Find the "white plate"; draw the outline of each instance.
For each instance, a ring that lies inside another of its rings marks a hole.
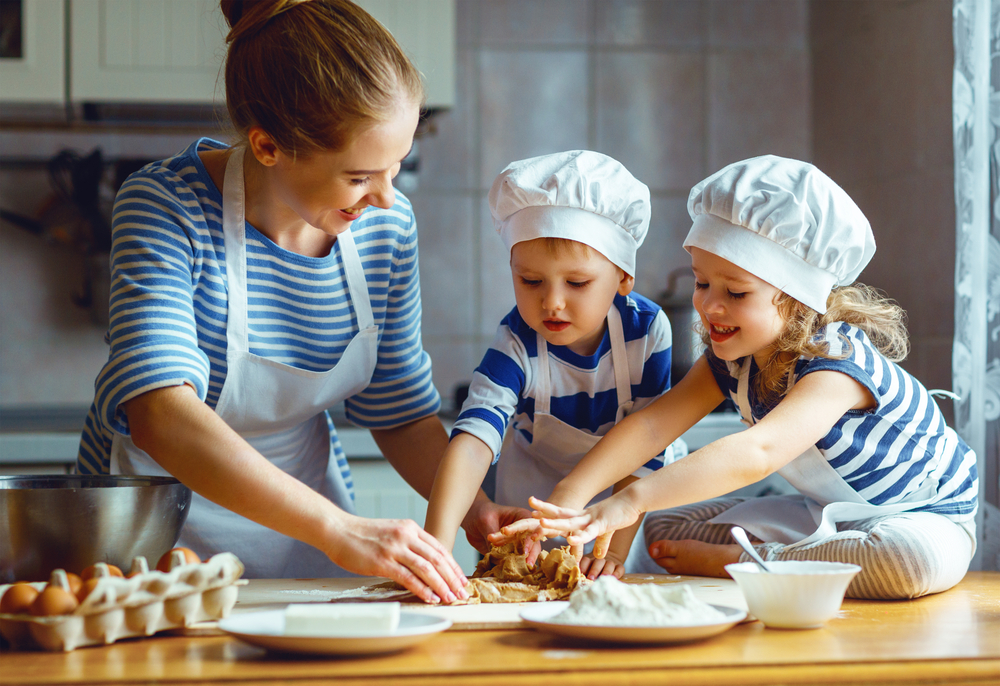
[[[284,610],[269,610],[233,615],[218,622],[219,628],[245,642],[274,651],[323,655],[365,655],[391,652],[400,650],[425,640],[434,634],[444,631],[452,625],[451,621],[424,614],[401,611],[398,630],[388,633],[326,637],[284,636]]]
[[[603,626],[568,624],[552,621],[553,617],[561,612],[570,604],[566,601],[553,601],[523,610],[520,615],[525,622],[537,629],[562,636],[603,642],[656,644],[689,642],[706,638],[722,633],[742,621],[746,616],[746,611],[739,609],[716,605],[711,606],[726,615],[726,619],[721,622],[673,626]]]

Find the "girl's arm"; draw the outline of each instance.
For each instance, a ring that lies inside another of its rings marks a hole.
[[[617,530],[614,534],[608,551],[603,559],[595,558],[590,555],[583,556],[580,562],[581,571],[585,573],[590,579],[595,579],[601,575],[612,575],[620,579],[625,571],[625,563],[631,548],[632,542],[641,524],[641,518],[630,526]],[[630,484],[635,482],[639,478],[631,475],[614,485],[614,493],[618,493]],[[578,556],[580,551],[571,551]]]
[[[569,474],[557,484],[550,498],[552,503],[572,508],[582,508],[597,494],[628,476],[668,446],[721,403],[724,397],[710,370],[706,356],[702,356],[680,382],[647,407],[625,418],[609,431]]]
[[[170,473],[200,495],[244,517],[322,550],[335,564],[359,574],[388,577],[398,581],[427,602],[450,601],[464,594],[464,575],[448,551],[412,521],[368,519],[349,514],[311,488],[273,465],[235,432],[185,384],[150,391],[124,402],[133,442]]]
[[[872,396],[861,384],[840,372],[820,371],[809,374],[797,382],[777,407],[758,423],[742,432],[724,437],[636,482],[617,494],[582,512],[532,499],[532,506],[539,510],[542,529],[574,533],[567,538],[572,545],[581,545],[599,537],[593,554],[598,557],[606,552],[611,533],[635,522],[643,512],[674,507],[719,496],[758,481],[786,465],[822,439],[849,410],[865,410],[875,405]]]
[[[599,493],[628,476],[664,449],[722,402],[724,397],[710,370],[706,357],[702,356],[680,382],[642,410],[628,416],[612,428],[556,486],[548,500],[550,504],[569,510],[580,510]],[[562,535],[556,532],[547,533],[539,529],[537,520],[525,519],[504,527],[488,539],[495,545],[526,537],[537,540],[543,535]],[[652,475],[640,480],[647,481]]]

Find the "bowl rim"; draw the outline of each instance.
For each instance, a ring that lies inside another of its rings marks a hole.
[[[862,567],[856,564],[831,561],[793,560],[785,560],[781,561],[768,561],[767,565],[773,565],[771,572],[763,572],[757,563],[752,561],[726,564],[725,569],[732,577],[732,572],[746,575],[800,577],[824,576],[851,573],[855,574],[862,571]],[[787,563],[798,563],[820,565],[827,568],[812,570],[790,570],[782,571],[781,569]]]
[[[39,475],[23,474],[0,476],[0,491],[26,491],[72,489],[86,489],[171,486],[184,485],[177,479],[170,476],[148,475],[103,475],[69,474]]]

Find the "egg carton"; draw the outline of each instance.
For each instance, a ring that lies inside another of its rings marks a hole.
[[[204,562],[174,565],[168,572],[150,571],[144,558],[135,558],[132,571],[139,567],[142,571],[128,578],[100,575],[95,587],[71,614],[38,617],[26,614],[0,614],[0,632],[15,649],[41,648],[45,650],[69,652],[79,647],[112,644],[118,639],[148,636],[166,630],[189,627],[195,623],[227,617],[237,601],[238,586],[248,584],[241,579],[245,567],[233,553],[219,553]],[[9,585],[0,585],[0,597],[5,593]],[[40,591],[46,583],[31,583]]]

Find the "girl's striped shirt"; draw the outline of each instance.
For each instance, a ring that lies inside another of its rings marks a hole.
[[[930,392],[908,373],[882,355],[862,330],[843,322],[828,324],[816,337],[825,343],[832,358],[802,356],[796,364],[793,383],[809,373],[832,370],[848,375],[867,389],[878,405],[872,410],[851,410],[843,416],[817,446],[841,478],[870,504],[885,505],[925,498],[925,489],[933,493],[930,503],[913,509],[937,513],[959,522],[971,521],[977,510],[978,480],[975,454],[945,421]],[[727,363],[709,354],[710,365],[721,390],[738,403],[737,391],[741,360]],[[754,422],[758,421],[774,408],[761,402],[754,390],[753,377],[758,368],[752,362],[749,400]]]
[[[105,337],[110,346],[109,360],[97,376],[95,398],[82,434],[77,466],[81,473],[107,473],[113,433],[129,434],[129,426],[121,403],[153,389],[188,383],[213,410],[226,379],[227,282],[222,217],[222,196],[196,153],[226,147],[216,141],[201,138],[176,156],[150,164],[129,177],[117,195],[113,216],[112,276],[109,329]],[[431,380],[431,361],[421,345],[421,311],[417,251],[417,228],[409,200],[397,192],[395,205],[387,210],[370,207],[351,226],[362,262],[379,336],[377,364],[369,387],[345,401],[346,414],[353,423],[366,428],[392,428],[438,411],[441,399]],[[246,224],[249,344],[251,353],[304,370],[325,371],[335,366],[358,328],[353,304],[350,300],[338,243],[326,257],[307,257],[284,250]],[[328,412],[327,421],[335,454],[350,489],[350,474]]]

